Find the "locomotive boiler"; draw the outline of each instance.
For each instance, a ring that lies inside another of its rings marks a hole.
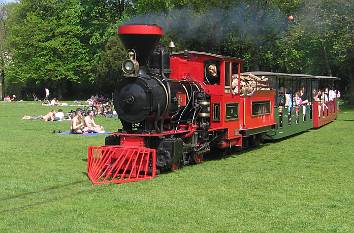
[[[114,95],[114,102],[115,108],[122,123],[124,131],[132,133],[141,132],[161,132],[171,130],[177,127],[178,124],[185,123],[185,119],[189,119],[191,112],[195,113],[197,111],[196,103],[204,102],[205,98],[198,83],[186,80],[182,81],[170,79],[170,58],[169,51],[164,47],[158,44],[163,32],[160,27],[152,25],[126,25],[119,28],[119,35],[128,52],[128,59],[122,63],[122,69],[125,75],[121,79]]]

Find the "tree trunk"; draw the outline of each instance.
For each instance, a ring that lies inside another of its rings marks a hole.
[[[346,93],[345,93],[348,99],[348,103],[351,105],[354,105],[354,62],[353,59],[350,63],[351,69],[348,70],[351,70],[350,74],[348,75],[349,77],[348,87],[346,91],[348,92]]]
[[[323,40],[321,40],[323,52],[325,61],[327,75],[330,76],[332,76],[332,69],[331,71],[330,63],[328,57],[327,51]]]

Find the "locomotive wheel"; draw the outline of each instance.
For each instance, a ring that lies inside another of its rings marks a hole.
[[[258,134],[254,136],[254,146],[257,147],[261,145],[263,141],[262,134]]]
[[[179,168],[178,164],[174,163],[172,163],[171,166],[171,171],[174,171],[178,169]]]
[[[202,163],[204,158],[203,159],[203,154],[195,154],[193,157],[195,163],[197,164]]]

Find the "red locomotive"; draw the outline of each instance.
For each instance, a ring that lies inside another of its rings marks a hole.
[[[119,183],[141,180],[155,177],[158,171],[173,170],[188,164],[201,162],[205,154],[214,149],[222,150],[233,147],[245,147],[258,143],[263,139],[276,139],[312,128],[327,123],[336,117],[337,109],[335,100],[327,101],[327,109],[318,107],[322,104],[312,100],[310,93],[315,86],[319,90],[321,84],[320,80],[326,80],[326,85],[336,79],[329,77],[318,77],[307,75],[295,75],[263,72],[249,73],[241,73],[243,61],[239,59],[201,52],[186,51],[170,54],[169,50],[158,44],[164,32],[158,25],[124,25],[119,27],[118,33],[127,50],[128,58],[122,65],[124,76],[117,87],[114,96],[114,104],[123,128],[106,138],[105,146],[89,147],[88,160],[88,176],[94,184],[114,182]],[[301,94],[308,97],[308,104],[296,105],[291,96],[292,107],[280,102],[281,97],[280,91],[290,79],[292,87],[297,83],[309,89]]]

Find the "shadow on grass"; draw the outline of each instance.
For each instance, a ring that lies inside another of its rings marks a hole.
[[[27,204],[16,207],[9,208],[0,210],[0,213],[14,212],[27,209],[33,207],[55,202],[57,201],[61,201],[67,198],[69,198],[76,197],[78,194],[85,193],[90,190],[94,188],[90,187],[79,191],[76,191],[66,195],[63,195],[49,199],[41,201],[37,201],[30,203],[32,204]]]
[[[204,158],[204,161],[208,161],[221,160],[226,159],[231,157],[232,158],[240,156],[249,152],[255,150],[265,147],[269,145],[269,143],[264,143],[257,146],[254,146],[246,148],[233,147],[229,149],[229,148],[225,150],[218,150],[212,151],[206,154]]]
[[[2,198],[1,197],[0,202],[4,201],[13,200],[11,199],[21,198],[32,195],[38,194],[42,194],[53,190],[57,190],[62,188],[70,186],[74,186],[78,184],[84,183],[87,181],[83,181],[77,181],[66,184],[53,186],[48,188],[37,191],[32,192],[28,192],[15,195],[10,196],[8,197]]]
[[[247,148],[233,147],[224,151],[214,151],[210,152],[206,155],[204,160],[206,161],[219,160],[226,159],[230,157],[233,158],[240,156],[254,150],[257,150],[275,143],[279,143],[281,142],[297,136],[315,129],[309,129],[311,130],[307,130],[296,133],[279,139],[267,139],[263,141],[260,145],[255,146],[251,146]]]
[[[10,196],[0,199],[0,203],[5,201],[7,202],[13,200],[19,199],[25,202],[29,202],[31,204],[25,204],[17,206],[11,207],[11,204],[7,203],[8,208],[0,209],[0,213],[13,212],[26,209],[37,206],[50,203],[68,198],[76,197],[77,195],[85,192],[90,191],[94,188],[93,186],[85,187],[81,190],[75,190],[78,184],[82,184],[87,182],[87,180],[81,180],[73,182],[65,184],[53,186],[48,188],[33,192],[28,192]],[[58,191],[44,200],[37,201],[37,196],[51,192],[52,191]],[[71,192],[67,192],[69,187],[75,188]],[[65,194],[61,195],[62,194],[61,190],[65,189]],[[88,173],[83,173],[86,174]]]

